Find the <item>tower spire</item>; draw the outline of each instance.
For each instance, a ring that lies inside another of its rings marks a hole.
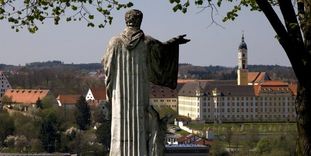
[[[247,46],[245,42],[244,33],[244,31],[242,31],[241,43],[240,44],[238,50],[238,68],[237,72],[238,80],[237,78],[238,84],[239,85],[247,85],[248,83],[248,77],[247,58]]]
[[[247,45],[245,41],[244,31],[242,31],[242,36],[240,46],[239,44],[239,49],[247,49]]]

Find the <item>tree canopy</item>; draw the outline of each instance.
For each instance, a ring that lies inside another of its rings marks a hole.
[[[0,0],[0,20],[7,20],[10,24],[12,29],[14,29],[18,32],[22,28],[27,28],[32,34],[38,30],[38,24],[43,23],[48,19],[54,20],[54,24],[58,25],[61,20],[64,20],[68,22],[73,21],[79,21],[83,20],[87,22],[87,26],[92,27],[98,26],[100,28],[104,28],[107,23],[111,24],[113,17],[110,13],[114,10],[118,10],[126,8],[133,6],[133,2],[122,3],[116,0],[51,0],[25,0],[21,1],[13,0]],[[103,15],[104,19],[102,23],[94,23],[95,14],[99,14]]]

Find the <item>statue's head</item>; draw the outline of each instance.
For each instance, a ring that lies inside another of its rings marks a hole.
[[[130,10],[125,13],[125,19],[126,25],[131,27],[140,28],[143,17],[143,13],[141,11],[134,9],[132,9]]]

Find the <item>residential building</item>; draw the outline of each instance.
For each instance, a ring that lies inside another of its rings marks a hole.
[[[156,85],[151,85],[150,88],[149,101],[151,105],[158,107],[169,107],[176,111],[177,111],[177,91],[175,88],[174,90],[167,87],[160,86]]]
[[[56,98],[58,105],[58,106],[62,107],[69,108],[69,109],[74,108],[78,101],[81,95],[71,94],[63,95],[65,94],[61,94]]]
[[[6,77],[2,71],[0,71],[0,106],[2,106],[2,97],[3,97],[6,90],[11,88],[11,86],[9,82]]]
[[[55,102],[53,96],[50,92],[49,90],[33,89],[7,89],[5,92],[4,96],[8,97],[10,100],[12,108],[13,107],[17,108],[17,109],[26,111],[30,108],[35,107],[37,100],[43,100],[43,99],[48,97],[48,96],[52,97],[52,102]]]
[[[89,89],[85,97],[86,100],[91,107],[91,108],[95,108],[102,102],[107,100],[106,97],[106,87],[104,86],[99,86],[90,88]]]

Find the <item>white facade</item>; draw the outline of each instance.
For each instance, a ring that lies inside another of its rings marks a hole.
[[[289,92],[280,93],[276,93],[272,91],[268,91],[270,92],[260,94],[259,96],[228,96],[216,93],[209,96],[179,96],[178,99],[179,106],[178,107],[179,111],[179,115],[187,116],[194,120],[199,120],[209,122],[218,122],[216,123],[225,122],[262,122],[266,121],[270,122],[275,121],[295,121],[296,116],[295,109],[295,97]]]
[[[2,103],[2,97],[3,97],[6,90],[11,88],[11,86],[9,82],[1,70],[0,73],[0,106]]]
[[[89,89],[85,97],[86,101],[93,100],[95,100],[95,98],[91,90],[92,89]]]
[[[158,107],[169,107],[173,109],[173,110],[177,112],[177,100],[178,102],[177,98],[173,98],[174,97],[170,98],[150,98],[149,101],[150,105],[152,105]]]

